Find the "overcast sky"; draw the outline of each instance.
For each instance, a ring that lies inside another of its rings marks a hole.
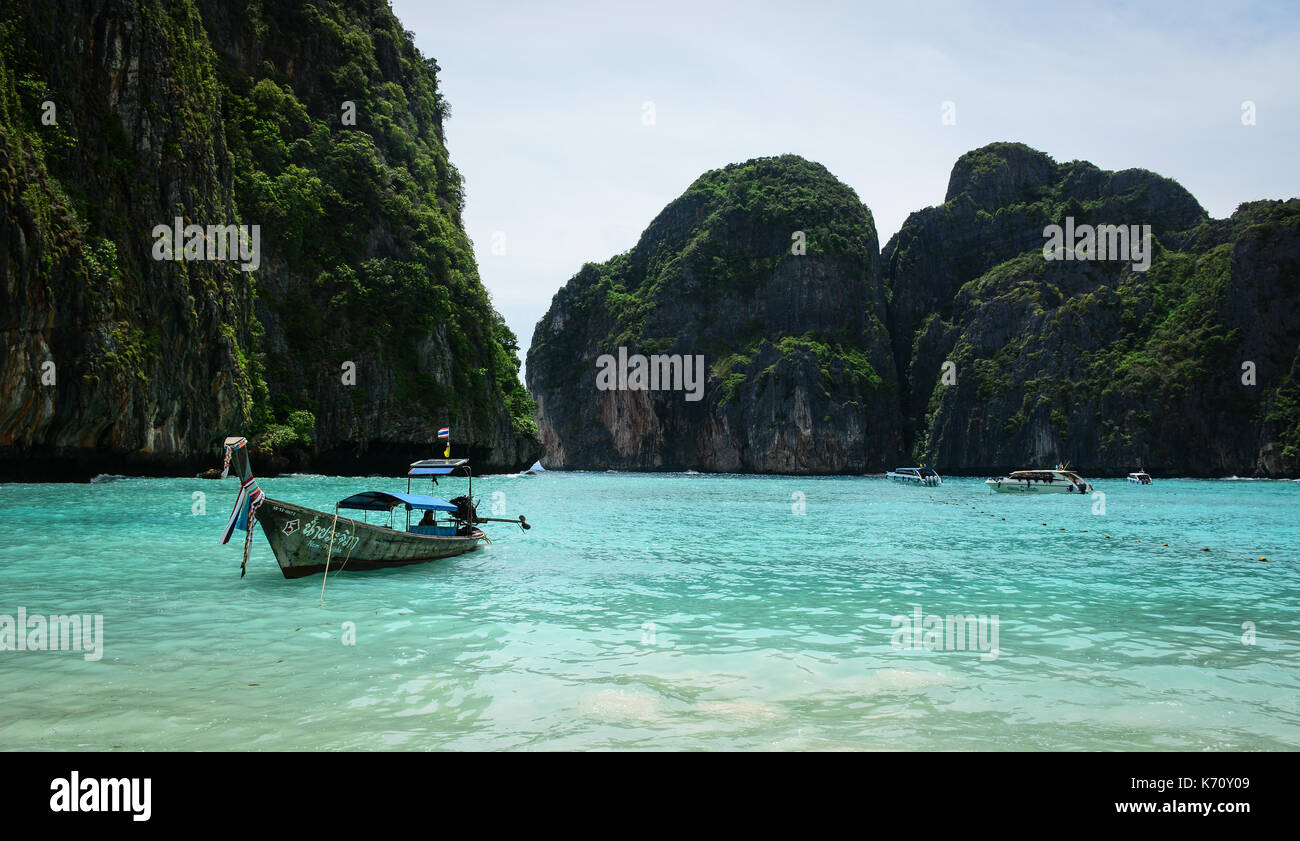
[[[706,170],[760,156],[794,153],[819,162],[854,189],[874,214],[882,247],[910,212],[942,202],[952,164],[964,152],[993,141],[1021,141],[1060,160],[1086,159],[1105,169],[1146,168],[1180,181],[1216,217],[1228,216],[1242,201],[1299,196],[1300,5],[1289,0],[1269,4],[1195,3],[862,3],[844,2],[734,3],[717,0],[577,3],[435,2],[392,0],[394,10],[423,53],[437,59],[452,114],[446,125],[450,156],[466,180],[466,222],[486,286],[525,350],[554,293],[587,261],[602,261],[631,247],[656,213]],[[1254,102],[1256,125],[1243,125],[1243,101]],[[944,102],[954,103],[955,125],[942,123]]]

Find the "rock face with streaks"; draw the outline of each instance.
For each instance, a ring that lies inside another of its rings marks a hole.
[[[321,6],[277,0],[58,0],[0,9],[0,275],[0,475],[43,479],[111,472],[175,474],[212,466],[224,435],[250,434],[262,473],[288,468],[387,473],[441,450],[434,430],[452,426],[454,454],[471,456],[480,472],[526,467],[540,452],[530,401],[517,377],[516,340],[489,303],[461,222],[462,186],[443,144],[444,103],[437,88],[437,65],[421,57],[386,4],[350,3]],[[258,232],[257,260],[157,259],[154,226],[189,226],[243,225]]]
[[[215,222],[236,219],[232,168],[205,35],[197,16],[165,14],[162,3],[89,2],[28,4],[23,18],[7,18],[0,81],[0,319],[0,472],[37,480],[104,471],[169,472],[210,460],[213,437],[248,422],[251,382],[239,350],[249,345],[253,293],[248,276],[230,262],[165,262],[153,260],[151,229],[176,217]]]

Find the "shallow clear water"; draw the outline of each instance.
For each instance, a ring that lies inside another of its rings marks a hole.
[[[321,602],[321,577],[283,580],[261,532],[255,534],[247,578],[239,579],[241,532],[224,548],[217,541],[237,489],[234,481],[128,479],[92,485],[2,485],[0,495],[6,538],[0,545],[0,614],[103,614],[103,658],[90,663],[77,651],[0,651],[0,748],[9,749],[1137,749],[1296,749],[1300,733],[1300,482],[1164,480],[1146,488],[1103,479],[1104,515],[1087,496],[1018,497],[992,494],[976,479],[951,479],[935,490],[874,479],[587,473],[476,479],[481,514],[497,500],[535,525],[529,533],[501,523],[487,528],[495,543],[469,555],[414,567],[331,576]],[[986,651],[911,648],[900,622],[919,606],[923,614],[975,616]],[[269,495],[327,510],[342,496],[368,488],[405,489],[405,480],[296,476],[261,481]],[[206,493],[206,515],[192,514],[195,491]],[[448,481],[438,494],[462,493],[464,482]],[[355,645],[343,645],[348,622],[355,623]]]

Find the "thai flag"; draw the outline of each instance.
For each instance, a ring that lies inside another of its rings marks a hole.
[[[438,439],[449,439],[450,432],[449,427],[443,427],[438,430],[437,435]]]

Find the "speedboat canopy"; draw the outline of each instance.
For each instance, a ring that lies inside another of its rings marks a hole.
[[[427,476],[450,475],[455,469],[467,464],[469,459],[463,458],[456,459],[426,459],[412,463],[408,472],[408,476]]]

